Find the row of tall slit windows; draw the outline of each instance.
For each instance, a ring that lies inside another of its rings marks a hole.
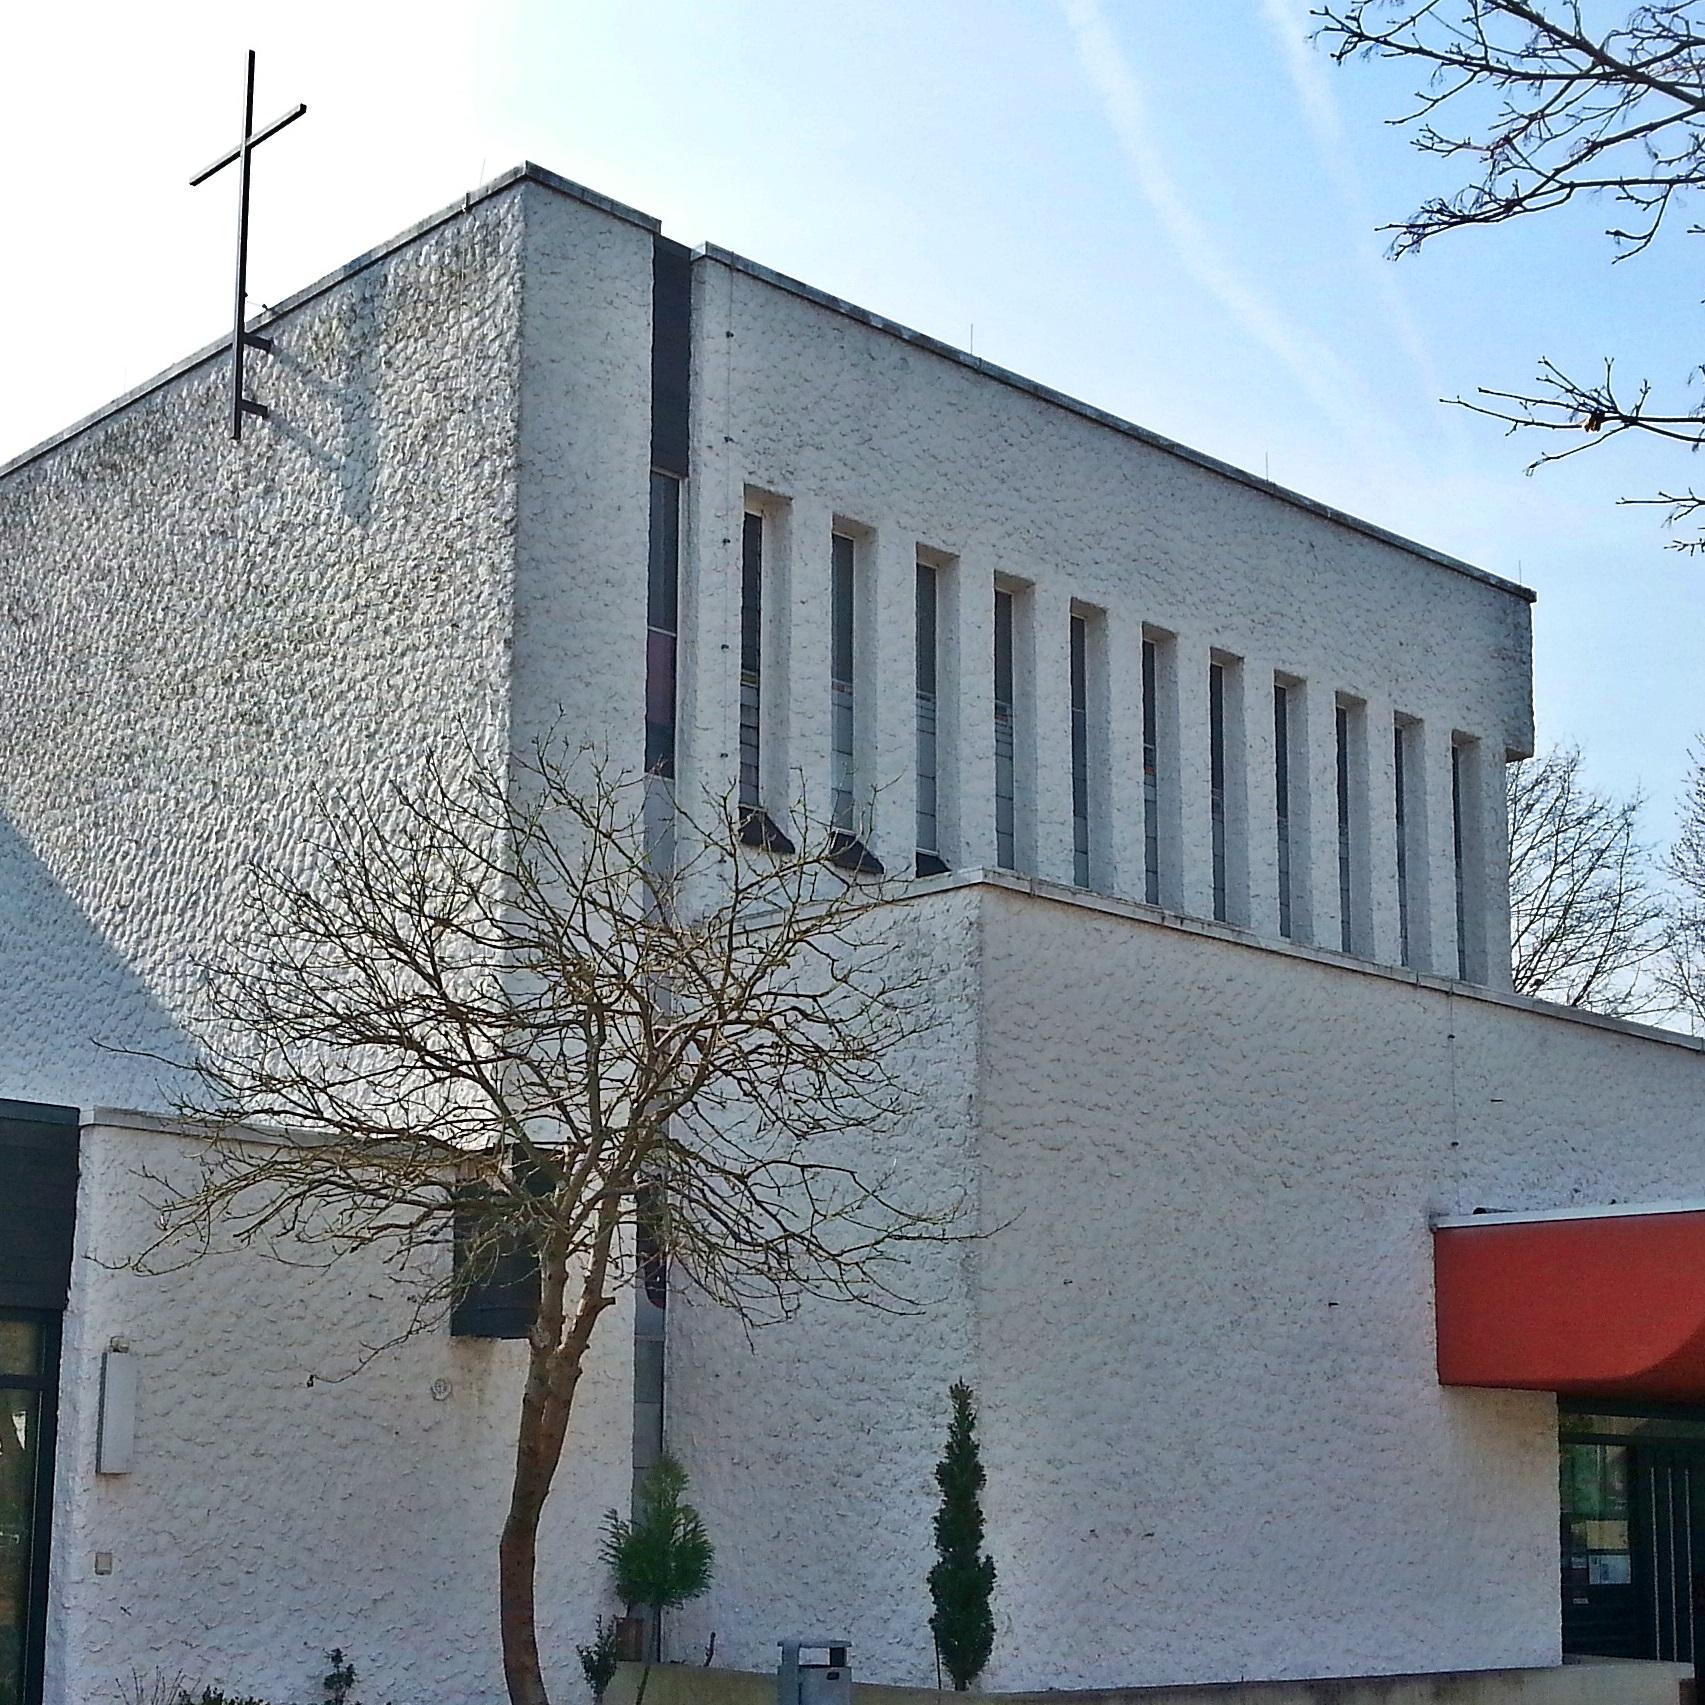
[[[1249,926],[1255,872],[1279,935],[1373,958],[1372,889],[1376,861],[1395,901],[1395,939],[1376,944],[1401,962],[1478,979],[1474,881],[1480,810],[1476,741],[1454,734],[1449,745],[1450,873],[1431,885],[1431,905],[1454,907],[1455,963],[1438,965],[1416,872],[1426,869],[1426,809],[1419,720],[1396,714],[1388,731],[1390,805],[1376,846],[1370,786],[1374,735],[1365,703],[1343,694],[1324,697],[1296,676],[1272,676],[1269,786],[1250,788],[1248,721],[1266,695],[1251,699],[1240,658],[1212,651],[1199,686],[1182,681],[1175,635],[1145,626],[1138,659],[1140,794],[1122,832],[1140,836],[1140,878],[1130,849],[1108,847],[1115,796],[1126,785],[1110,766],[1106,631],[1101,611],[1068,609],[1062,690],[1069,743],[1070,870],[1077,886],[1108,885],[1154,905],[1186,910],[1182,789],[1206,786],[1205,845],[1187,850],[1209,867],[1195,904],[1218,920]],[[871,601],[865,583],[868,539],[836,524],[818,561],[827,581],[828,799],[832,854],[853,874],[886,874],[868,843]],[[994,585],[988,667],[994,863],[1013,871],[1034,859],[1044,825],[1035,823],[1033,729],[1037,648],[1030,632],[1035,600],[1021,583]],[[957,616],[947,612],[952,563],[919,550],[914,562],[915,873],[929,877],[949,870],[944,802],[955,779],[947,734],[957,725],[945,695],[943,642]],[[792,851],[792,841],[767,808],[763,754],[767,513],[748,508],[741,534],[738,793],[743,840],[771,851]],[[674,774],[680,486],[671,476],[653,475],[647,653],[646,761],[653,773]],[[1328,870],[1336,841],[1336,915],[1323,942],[1309,899]],[[1311,780],[1308,721],[1330,710],[1332,770]],[[1185,755],[1180,738],[1181,704],[1192,701],[1206,750]],[[1249,815],[1258,790],[1271,803],[1266,828]],[[790,701],[808,686],[789,680]]]

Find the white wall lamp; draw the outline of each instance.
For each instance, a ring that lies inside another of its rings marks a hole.
[[[98,1422],[96,1472],[105,1475],[128,1474],[132,1471],[138,1387],[138,1358],[132,1354],[127,1340],[114,1337],[102,1357]]]

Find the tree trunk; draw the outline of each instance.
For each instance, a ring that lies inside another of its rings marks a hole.
[[[611,1245],[619,1224],[620,1198],[611,1198],[599,1211],[599,1225],[572,1324],[565,1334],[566,1261],[558,1248],[540,1250],[540,1311],[529,1337],[528,1372],[522,1400],[511,1502],[499,1545],[499,1606],[504,1675],[511,1705],[550,1705],[538,1652],[535,1613],[537,1535],[542,1512],[559,1465],[584,1356],[598,1318],[614,1299],[603,1293]]]
[[[530,1347],[528,1375],[522,1403],[511,1502],[500,1540],[499,1569],[500,1624],[505,1678],[511,1705],[551,1705],[542,1676],[535,1626],[536,1551],[539,1522],[560,1460],[579,1369],[564,1362],[562,1350],[544,1350]]]

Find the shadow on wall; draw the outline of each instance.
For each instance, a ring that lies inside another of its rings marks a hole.
[[[119,1105],[158,1111],[170,1104],[170,1072],[162,1065],[113,1050],[141,1049],[187,1061],[193,1044],[177,1018],[159,1001],[128,958],[54,875],[10,818],[0,810],[0,1097],[58,1103]]]
[[[336,484],[344,519],[363,530],[370,524],[379,469],[380,423],[377,418],[377,400],[383,375],[380,363],[381,331],[377,281],[369,274],[332,298],[328,311],[329,324],[316,324],[308,335],[308,353],[298,353],[287,330],[274,328],[275,350],[263,370],[272,376],[266,429],[303,453],[324,478]],[[316,360],[328,365],[328,371],[318,371]]]

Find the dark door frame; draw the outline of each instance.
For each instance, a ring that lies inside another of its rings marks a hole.
[[[62,1319],[57,1311],[0,1307],[0,1318],[27,1321],[39,1328],[41,1348],[36,1375],[0,1374],[0,1391],[22,1390],[38,1394],[33,1493],[29,1541],[22,1705],[39,1705],[42,1698],[51,1543],[55,1459],[57,1442]]]
[[[42,1695],[51,1548],[51,1524],[57,1439],[63,1313],[67,1305],[76,1227],[80,1117],[77,1107],[0,1099],[0,1313],[40,1324],[41,1355],[34,1375],[0,1375],[0,1386],[39,1392],[39,1432],[31,1524],[23,1705],[39,1705]]]

